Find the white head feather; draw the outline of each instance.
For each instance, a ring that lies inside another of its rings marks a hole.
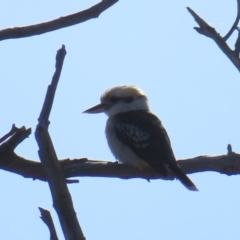
[[[125,112],[129,111],[140,110],[144,110],[148,111],[149,109],[148,100],[145,94],[138,88],[134,86],[118,86],[108,89],[101,97],[101,103],[110,106],[103,111],[110,117],[116,114]]]

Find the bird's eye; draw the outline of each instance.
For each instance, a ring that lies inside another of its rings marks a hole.
[[[114,96],[112,96],[112,98],[111,96],[109,100],[111,103],[115,103],[119,101],[119,98],[118,98]]]
[[[133,97],[129,96],[131,97],[128,97],[124,98],[124,102],[129,103],[131,103],[133,101]]]

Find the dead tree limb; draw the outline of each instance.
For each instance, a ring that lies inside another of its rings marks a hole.
[[[102,0],[101,2],[95,5],[90,8],[80,12],[75,13],[71,15],[65,16],[51,21],[45,22],[39,24],[21,27],[8,28],[6,29],[0,30],[0,41],[2,40],[19,38],[28,37],[45,33],[57,30],[63,28],[67,27],[84,22],[93,18],[97,18],[104,11],[109,8],[117,2],[119,1],[117,0]]]
[[[57,52],[56,61],[56,70],[53,76],[52,81],[48,88],[47,92],[41,112],[38,120],[39,122],[36,128],[35,137],[39,147],[39,155],[51,193],[53,201],[53,205],[58,215],[59,220],[62,228],[65,239],[78,240],[85,240],[84,236],[77,218],[76,213],[74,210],[72,199],[66,184],[66,180],[59,162],[52,142],[48,131],[49,121],[49,117],[51,110],[57,86],[60,76],[64,59],[66,54],[65,47],[64,46]]]
[[[239,46],[238,41],[239,43],[239,36],[236,42],[235,46],[235,50],[231,49],[226,42],[226,41],[230,36],[233,32],[235,30],[237,30],[237,26],[239,19],[239,0],[238,1],[238,12],[237,17],[232,27],[228,33],[225,37],[223,37],[212,27],[199,16],[190,8],[188,6],[187,9],[194,18],[195,20],[199,25],[199,27],[194,27],[195,30],[199,33],[214,40],[215,42],[218,46],[230,60],[238,70],[239,72],[240,70],[240,65],[239,50]]]
[[[39,207],[39,208],[41,215],[40,217],[42,220],[47,226],[49,230],[50,234],[50,240],[58,240],[58,238],[55,228],[50,212],[47,210]]]
[[[65,178],[80,177],[102,177],[126,179],[136,178],[151,179],[163,179],[160,175],[150,170],[141,171],[130,166],[111,162],[90,160],[83,158],[71,160],[70,159],[60,160],[59,162],[64,174]],[[19,156],[14,152],[14,148],[10,144],[20,144],[22,140],[28,137],[31,132],[31,129],[26,129],[22,127],[13,135],[10,138],[0,145],[0,169],[14,173],[26,178],[37,179],[42,181],[46,181],[46,176],[41,163],[31,160],[25,159]],[[178,160],[178,163],[183,170],[188,174],[210,171],[228,175],[233,175],[240,174],[240,155],[231,151],[229,146],[227,155],[213,156],[200,156],[183,160]],[[168,178],[167,180],[171,180],[174,178]]]
[[[237,15],[235,20],[231,28],[227,34],[222,38],[226,41],[227,41],[230,36],[231,36],[234,31],[235,29],[236,31],[240,18],[240,0],[237,0]]]

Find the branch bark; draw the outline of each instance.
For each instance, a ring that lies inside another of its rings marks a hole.
[[[109,8],[117,2],[119,1],[117,0],[102,0],[101,2],[95,5],[90,8],[80,12],[75,13],[71,15],[65,16],[51,21],[45,22],[39,24],[21,27],[8,28],[6,29],[0,30],[0,41],[2,40],[19,38],[28,37],[45,33],[57,30],[63,28],[67,27],[84,22],[93,18],[97,18],[104,11]]]

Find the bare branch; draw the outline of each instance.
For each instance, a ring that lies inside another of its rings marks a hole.
[[[150,170],[150,169],[142,171],[127,165],[103,161],[89,160],[85,158],[77,159],[71,160],[67,159],[59,161],[61,167],[65,178],[80,177],[103,177],[127,179],[135,178],[152,179],[161,179],[170,180],[174,178],[169,177],[168,179],[164,178],[155,172]],[[0,169],[21,175],[26,178],[39,179],[37,180],[46,181],[46,176],[42,164],[33,160],[24,159],[13,152],[17,141],[19,143],[31,133],[31,129],[26,129],[23,127],[17,130],[16,134],[12,135],[9,139],[0,146]],[[227,147],[228,151],[227,155],[213,156],[201,156],[178,161],[178,164],[187,174],[210,171],[217,172],[222,174],[233,175],[240,174],[240,154],[234,153],[230,144]],[[66,180],[66,183],[74,183],[78,180]]]
[[[236,31],[237,27],[237,26],[239,22],[240,16],[240,0],[237,0],[237,14],[236,19],[233,24],[233,25],[229,31],[226,35],[226,36],[223,37],[223,38],[226,42],[230,36],[231,36],[235,29]]]
[[[197,23],[198,23],[200,27],[194,27],[194,28],[197,32],[210,38],[214,40],[218,46],[230,60],[235,66],[238,70],[239,72],[240,70],[240,61],[239,56],[234,52],[236,51],[231,50],[225,41],[223,37],[221,37],[219,33],[217,33],[215,29],[208,24],[194,12],[191,8],[187,7],[188,10],[194,18]]]
[[[55,228],[51,215],[49,211],[40,207],[39,208],[41,215],[40,217],[42,220],[47,226],[49,230],[50,234],[50,240],[58,240],[58,238]]]
[[[108,177],[126,179],[136,178],[151,179],[156,179],[173,180],[174,178],[173,176],[169,176],[167,179],[161,176],[157,173],[150,169],[146,169],[141,171],[133,167],[123,164],[119,164],[107,162],[95,161],[91,161],[86,160],[85,162],[81,160],[80,162],[74,160],[69,162],[69,164],[64,166],[64,172],[66,177],[78,176],[81,177],[85,176],[92,177]],[[213,156],[201,156],[193,158],[182,160],[177,161],[179,165],[185,173],[189,174],[201,172],[211,171],[229,175],[233,175],[240,174],[240,154],[233,153],[229,155]],[[76,163],[73,162],[76,161]]]
[[[59,18],[51,21],[45,22],[39,24],[22,27],[9,28],[1,30],[0,31],[0,41],[2,40],[18,38],[28,37],[45,33],[57,30],[63,28],[67,27],[84,22],[90,19],[99,17],[100,14],[104,11],[109,8],[117,2],[119,1],[117,0],[102,0],[101,2],[88,9],[85,10],[74,14],[62,17]]]
[[[6,150],[7,149],[10,151],[12,151],[26,138],[31,134],[31,129],[26,129],[24,126],[20,128],[16,128],[14,124],[13,124],[12,128],[9,133],[5,134],[1,139],[0,143],[3,142],[1,145],[1,148]],[[11,136],[13,137],[10,137]],[[7,139],[9,140],[6,140]]]
[[[66,239],[77,240],[85,240],[84,236],[78,221],[75,211],[74,211],[72,199],[66,184],[66,180],[60,165],[53,145],[48,131],[49,120],[48,120],[53,102],[55,93],[60,75],[65,55],[66,53],[64,45],[57,53],[56,62],[56,69],[50,85],[47,92],[44,102],[42,110],[39,117],[39,122],[36,128],[35,137],[39,147],[39,156],[42,163],[43,167],[50,189],[53,201],[53,205],[58,215],[63,232]]]
[[[52,83],[48,86],[48,88],[43,106],[38,120],[45,125],[46,128],[48,128],[49,122],[49,118],[52,107],[53,102],[57,86],[60,76],[62,69],[63,63],[66,53],[65,47],[66,46],[62,45],[62,48],[57,51],[56,60],[56,70],[54,74],[52,79]]]
[[[164,179],[164,178],[155,172],[150,170],[150,169],[142,171],[127,165],[110,162],[89,160],[85,158],[77,159],[71,160],[67,159],[59,161],[65,178],[80,177],[102,177],[126,179],[138,178],[147,179]],[[213,156],[201,156],[178,161],[178,163],[185,173],[189,174],[208,171],[221,173],[222,174],[233,175],[240,174],[240,154],[233,153],[229,146],[227,155]],[[5,149],[1,144],[0,149],[0,169],[18,174],[26,178],[39,179],[37,180],[46,181],[46,175],[41,164],[41,163],[32,160],[28,160],[21,157],[12,152],[11,148]],[[173,178],[165,179],[166,180],[172,180]]]
[[[17,127],[16,129],[15,124],[13,124],[11,130],[6,134],[4,136],[0,138],[0,144],[10,137],[11,136],[17,131]]]
[[[235,44],[235,48],[234,53],[235,53],[236,57],[239,57],[240,49],[240,29],[238,28],[237,27],[238,32],[238,36]]]

